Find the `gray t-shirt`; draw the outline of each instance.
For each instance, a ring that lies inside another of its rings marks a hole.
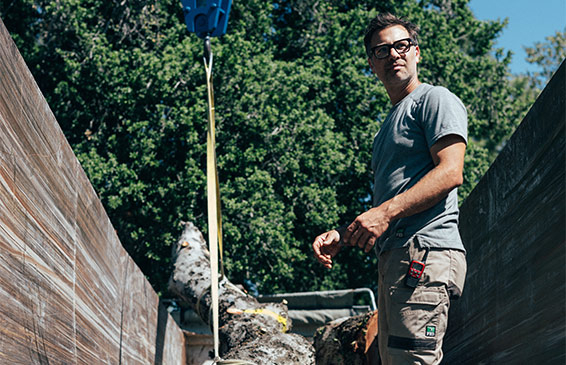
[[[374,174],[373,205],[377,206],[412,187],[435,166],[430,153],[430,148],[442,137],[453,134],[459,135],[467,142],[467,113],[465,107],[458,97],[445,88],[425,84],[421,84],[411,93],[393,107],[375,137],[373,143],[372,166]],[[392,222],[389,228],[376,242],[377,255],[386,250],[403,247],[415,234],[420,245],[424,247],[450,248],[464,250],[458,229],[458,206],[457,189],[453,189],[446,198],[427,210]]]

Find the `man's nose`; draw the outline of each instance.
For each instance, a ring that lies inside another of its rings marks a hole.
[[[390,47],[389,51],[389,55],[388,55],[390,58],[397,59],[402,57],[401,53],[398,52],[395,47]]]

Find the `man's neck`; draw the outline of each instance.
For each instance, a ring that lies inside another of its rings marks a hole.
[[[386,87],[388,94],[393,106],[394,106],[408,95],[414,91],[421,83],[418,79],[419,78],[415,78],[410,80],[407,84],[400,86],[395,85],[395,86]]]

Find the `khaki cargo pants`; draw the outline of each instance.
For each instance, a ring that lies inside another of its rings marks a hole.
[[[442,342],[447,326],[450,299],[459,297],[463,289],[466,271],[465,255],[462,251],[446,249],[430,249],[423,274],[416,289],[405,286],[405,279],[411,259],[421,261],[425,255],[425,249],[419,247],[417,239],[413,238],[408,247],[386,251],[380,255],[378,267],[379,282],[378,295],[378,339],[379,351],[382,364],[439,364],[442,359]]]

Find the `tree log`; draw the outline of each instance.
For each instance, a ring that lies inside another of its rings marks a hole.
[[[219,295],[219,320],[220,356],[225,359],[247,360],[261,365],[266,364],[315,364],[315,354],[314,349],[307,339],[299,335],[287,333],[292,324],[288,316],[287,307],[284,303],[260,303],[253,297],[246,294],[225,278],[220,282]],[[191,223],[185,223],[185,228],[177,244],[173,249],[174,270],[169,283],[169,289],[198,314],[206,324],[212,325],[211,311],[210,274],[210,255],[201,232]]]

